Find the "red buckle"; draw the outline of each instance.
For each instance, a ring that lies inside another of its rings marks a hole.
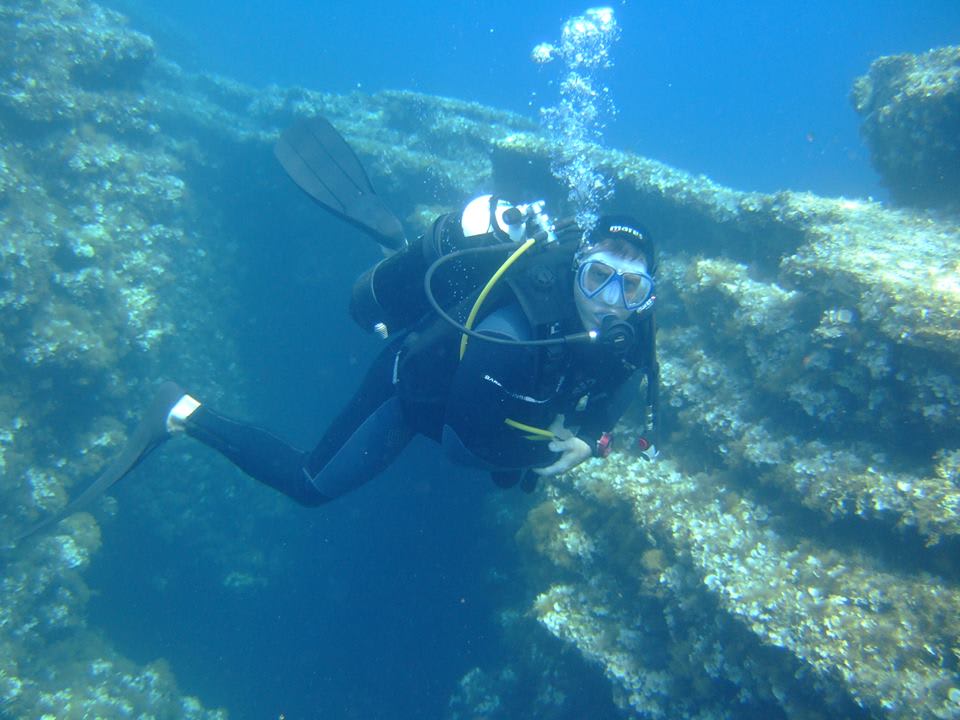
[[[604,432],[597,441],[595,451],[596,457],[607,458],[612,451],[612,442],[613,438],[611,434],[607,432]]]

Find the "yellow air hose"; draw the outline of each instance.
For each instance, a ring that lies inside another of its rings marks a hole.
[[[464,324],[468,331],[472,329],[480,308],[494,286],[509,268],[537,241],[533,238],[529,238],[509,256],[495,273],[491,276],[478,296]],[[527,439],[545,441],[554,439],[556,435],[552,431],[525,424],[507,417],[504,421],[506,425],[527,433]],[[464,332],[461,338],[459,357],[462,360],[470,337]]]
[[[503,422],[509,426],[527,433],[526,439],[533,440],[539,440],[544,441],[556,439],[556,434],[552,431],[525,424],[507,417]]]
[[[477,298],[464,324],[467,329],[471,330],[481,306],[484,301],[496,283],[503,275],[520,257],[525,252],[537,241],[533,238],[529,238],[520,247],[515,250],[491,277],[487,282]],[[461,338],[459,357],[462,360],[464,354],[468,343],[469,337],[465,332]]]

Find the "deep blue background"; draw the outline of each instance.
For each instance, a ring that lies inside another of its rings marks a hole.
[[[823,194],[882,195],[857,134],[857,118],[848,100],[850,85],[878,55],[915,52],[960,41],[960,4],[954,0],[903,1],[709,2],[679,0],[668,2],[619,2],[613,5],[622,30],[609,83],[620,115],[608,132],[609,144],[639,152],[742,189],[809,189]],[[566,0],[484,0],[388,4],[379,0],[195,2],[191,0],[139,0],[152,13],[161,50],[190,65],[258,84],[298,84],[324,91],[407,89],[468,99],[531,114],[556,98],[548,83],[556,71],[537,67],[528,57],[536,43],[557,40],[563,19],[582,12],[591,4]]]

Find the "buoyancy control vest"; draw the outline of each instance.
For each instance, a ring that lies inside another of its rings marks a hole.
[[[398,357],[399,393],[418,421],[418,430],[440,441],[443,428],[452,424],[461,427],[460,435],[470,435],[465,425],[475,424],[478,413],[465,411],[463,405],[447,408],[449,398],[462,397],[482,406],[493,415],[521,414],[530,424],[549,422],[548,413],[536,413],[529,401],[531,397],[547,398],[569,356],[561,344],[524,351],[521,344],[500,355],[478,350],[462,369],[456,351],[458,331],[434,313],[424,288],[424,274],[436,260],[463,250],[490,248],[492,252],[470,253],[446,263],[431,285],[437,302],[461,324],[483,284],[495,273],[516,243],[494,233],[464,238],[457,213],[439,216],[429,233],[403,251],[387,257],[361,276],[354,287],[350,313],[362,328],[385,336],[406,333]],[[514,304],[523,312],[523,333],[499,335],[520,342],[561,338],[581,326],[573,299],[574,261],[578,246],[576,237],[563,242],[545,243],[520,257],[485,301],[480,323],[483,334],[498,335],[483,327],[482,319]],[[656,368],[653,313],[631,319],[630,342],[622,347],[609,348],[627,374],[638,368],[647,374],[649,399],[656,402]],[[531,395],[524,399],[513,398],[511,388],[498,387],[492,374],[480,372],[478,362],[498,365],[498,356],[525,369],[521,376],[537,379],[539,387],[526,388]],[[489,442],[487,446],[498,448],[491,464],[500,467],[514,467],[524,453],[510,451],[503,443]],[[478,433],[489,440],[496,440],[497,433]],[[550,453],[542,452],[535,455],[548,458]],[[478,378],[467,377],[476,369]]]

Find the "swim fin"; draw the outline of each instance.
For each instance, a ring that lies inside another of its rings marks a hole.
[[[326,119],[319,117],[301,120],[283,132],[274,147],[275,156],[292,180],[315,201],[329,211],[371,235],[379,243],[390,250],[399,250],[407,244],[400,221],[375,192],[365,171],[353,150],[336,129]]]
[[[128,475],[136,466],[169,437],[167,426],[167,417],[171,409],[185,393],[175,382],[165,382],[158,389],[153,401],[142,417],[138,426],[119,456],[114,459],[94,482],[56,514],[41,521],[22,532],[12,542],[17,545],[23,540],[41,531],[56,525],[62,520],[82,509],[116,483]]]

